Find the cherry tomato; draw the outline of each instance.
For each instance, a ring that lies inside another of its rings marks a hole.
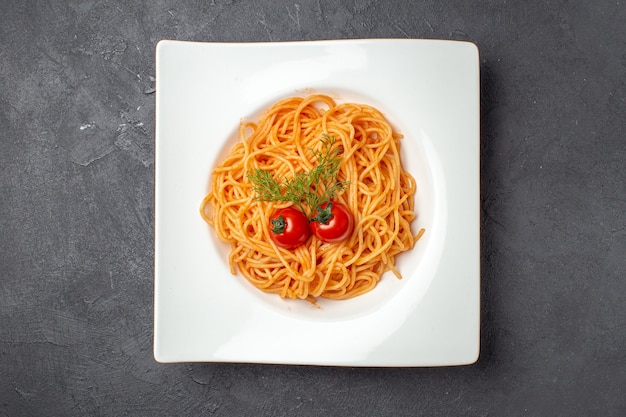
[[[273,213],[269,220],[270,232],[270,236],[277,245],[284,248],[291,249],[296,247],[306,242],[311,233],[308,220],[302,212],[291,207],[280,209]]]
[[[329,243],[335,243],[343,240],[350,236],[353,230],[354,224],[353,218],[347,207],[341,203],[331,201],[324,204],[317,210],[313,213],[313,217],[310,224],[313,234],[322,241]]]

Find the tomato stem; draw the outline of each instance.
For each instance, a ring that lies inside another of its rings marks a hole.
[[[317,222],[325,225],[329,223],[329,221],[333,218],[332,209],[332,201],[328,201],[328,202],[324,207],[320,206],[317,210],[316,216],[311,219],[311,222]]]
[[[284,216],[280,215],[277,219],[272,219],[270,220],[272,225],[271,229],[272,233],[279,235],[283,233],[285,229],[286,225],[285,221]]]

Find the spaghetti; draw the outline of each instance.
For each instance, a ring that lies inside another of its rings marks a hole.
[[[283,99],[267,110],[257,123],[246,122],[241,124],[239,141],[224,160],[213,170],[210,191],[201,204],[201,215],[215,230],[219,239],[232,245],[229,260],[232,274],[239,272],[252,284],[265,292],[276,293],[285,298],[314,300],[319,297],[334,299],[348,299],[365,293],[373,289],[387,270],[402,278],[394,265],[396,255],[412,248],[423,233],[423,228],[415,236],[411,230],[411,222],[415,219],[414,204],[416,184],[412,176],[402,168],[399,152],[401,134],[397,134],[379,111],[368,105],[348,103],[339,104],[328,96],[317,94],[304,98],[296,97]],[[269,237],[268,219],[274,211],[292,204],[258,201],[246,173],[254,169],[268,170],[277,181],[312,169],[316,161],[315,152],[319,152],[319,139],[324,133],[333,136],[344,150],[336,179],[348,183],[344,192],[334,198],[349,208],[354,218],[354,231],[344,242],[331,244],[325,243],[313,236],[304,244],[290,250],[277,247]]]

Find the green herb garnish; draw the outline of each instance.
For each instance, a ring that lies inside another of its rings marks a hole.
[[[337,139],[324,133],[320,140],[322,144],[322,151],[313,153],[317,159],[317,165],[308,172],[296,173],[290,178],[281,183],[276,182],[269,171],[258,169],[249,170],[247,174],[248,179],[252,182],[254,190],[257,194],[256,200],[271,202],[290,202],[297,206],[309,219],[315,210],[325,203],[330,201],[339,193],[345,190],[348,182],[342,181],[336,181],[343,151],[342,147],[334,147]]]

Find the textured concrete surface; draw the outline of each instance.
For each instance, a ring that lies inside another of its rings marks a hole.
[[[132,2],[118,0],[53,2],[3,1],[0,9],[0,416],[162,416],[185,415],[246,416],[409,416],[625,416],[626,407],[626,7],[623,1],[454,1],[448,2],[370,1],[184,1]],[[438,38],[474,41],[480,49],[482,78],[482,349],[479,363],[468,367],[429,369],[366,369],[216,364],[157,365],[152,357],[154,181],[154,46],[159,39],[211,41],[273,41],[362,37]]]

